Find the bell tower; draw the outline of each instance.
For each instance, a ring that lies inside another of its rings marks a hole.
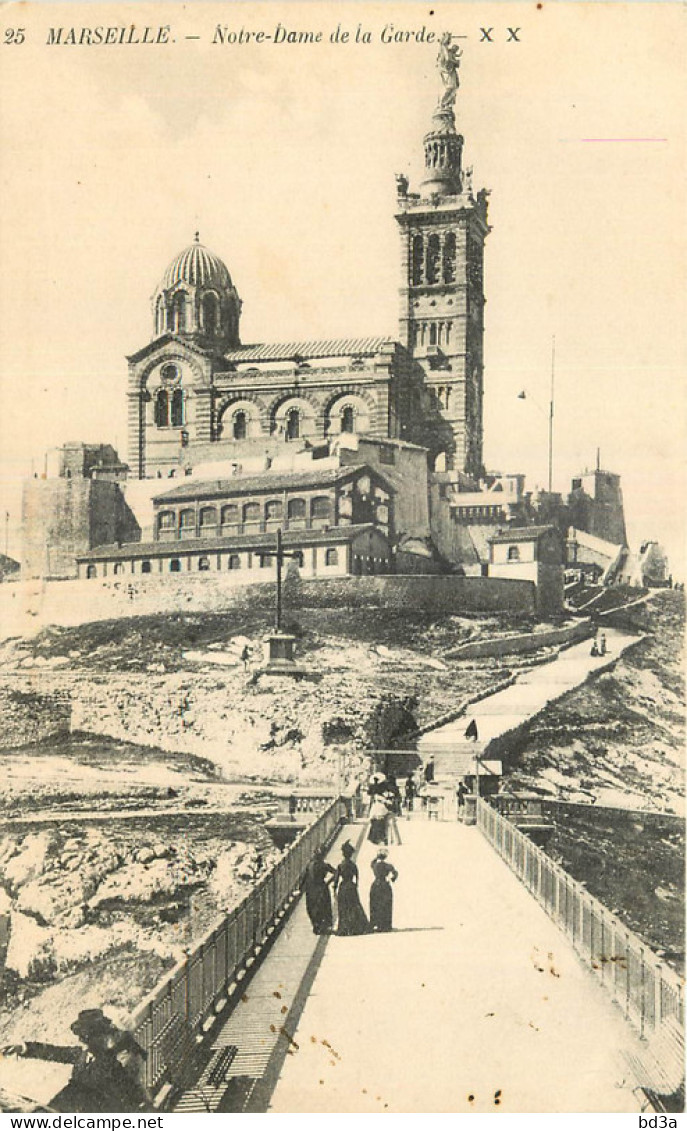
[[[463,136],[456,130],[454,106],[459,85],[460,47],[452,44],[450,32],[441,37],[438,63],[443,89],[424,140],[425,174],[419,193],[410,193],[407,178],[397,175],[397,215],[402,244],[402,273],[400,293],[399,338],[425,374],[424,382],[453,438],[448,448],[444,448],[447,469],[460,470],[477,479],[482,473],[483,330],[484,326],[483,247],[488,231],[486,189],[473,193],[472,168],[463,169]]]

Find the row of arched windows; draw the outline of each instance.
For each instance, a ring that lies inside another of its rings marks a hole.
[[[454,283],[456,278],[456,236],[454,232],[446,232],[442,239],[439,233],[433,233],[427,237],[422,234],[413,235],[411,250],[411,285],[415,286],[425,284],[430,285]]]
[[[413,333],[415,347],[430,345],[449,346],[451,342],[452,321],[423,321],[415,323]]]
[[[299,409],[293,408],[287,412],[284,422],[284,433],[286,441],[293,441],[301,438],[302,424],[302,415]],[[231,417],[231,438],[235,440],[244,440],[248,433],[248,416],[245,410],[239,410]],[[356,429],[356,416],[354,407],[349,405],[343,408],[340,418],[340,430],[344,433],[354,433]]]
[[[217,528],[218,522],[221,527],[281,522],[284,517],[284,501],[276,499],[261,503],[253,501],[242,504],[230,503],[219,508],[213,505],[203,506],[198,512],[198,525],[201,535]],[[162,538],[173,536],[178,528],[182,536],[194,536],[196,528],[196,509],[184,507],[177,516],[174,511],[164,511],[158,514],[158,531]],[[313,523],[324,523],[330,521],[332,516],[332,499],[328,496],[315,496],[310,501],[310,518]],[[308,506],[305,498],[288,499],[286,507],[286,518],[291,522],[305,522],[308,515]]]
[[[160,389],[155,396],[155,404],[154,413],[155,425],[159,428],[170,427],[182,427],[185,423],[185,401],[183,389],[177,388],[170,393],[165,389]]]
[[[162,335],[165,331],[176,333],[197,329],[209,336],[217,336],[221,331],[221,312],[218,297],[212,292],[203,295],[199,307],[199,325],[195,328],[192,308],[188,296],[182,291],[177,291],[167,304],[162,296],[158,299],[155,312],[157,333]]]
[[[331,547],[325,550],[325,565],[330,567],[339,565],[339,553],[337,548]],[[240,554],[235,553],[228,556],[226,562],[226,568],[230,570],[240,570],[244,564]],[[275,556],[268,552],[257,555],[259,568],[272,568],[275,564]],[[211,571],[211,558],[207,555],[199,555],[197,562],[197,570],[202,572]],[[169,562],[169,572],[181,572],[185,565],[180,558],[172,558]],[[304,565],[304,551],[294,551],[289,554],[291,559],[301,569]],[[98,575],[98,566],[94,563],[90,563],[86,569],[86,579],[95,579]],[[152,561],[147,559],[140,562],[140,574],[152,574]],[[125,573],[125,562],[115,562],[113,568],[114,575],[120,575]]]

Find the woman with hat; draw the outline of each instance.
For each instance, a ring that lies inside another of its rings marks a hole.
[[[394,866],[387,861],[387,853],[384,849],[380,849],[371,864],[374,875],[374,879],[370,891],[370,926],[373,931],[387,932],[392,930],[393,900],[393,894],[390,881],[395,882],[398,877],[398,873]]]
[[[72,1064],[73,1070],[69,1081],[51,1101],[50,1109],[62,1112],[126,1112],[154,1110],[153,1102],[142,1080],[146,1057],[143,1049],[129,1032],[121,1030],[99,1009],[82,1009],[70,1028],[82,1044],[78,1046],[57,1046],[39,1042],[28,1042],[2,1051],[5,1055],[11,1052],[22,1056]]]
[[[375,845],[387,843],[387,824],[388,808],[381,796],[376,795],[373,799],[370,807],[369,816],[370,824],[368,834],[368,840]]]
[[[320,935],[331,932],[333,925],[333,916],[330,890],[328,886],[335,874],[335,870],[325,859],[325,848],[321,846],[316,849],[312,860],[306,870],[303,882],[306,900],[306,909],[312,925],[314,933]]]
[[[350,841],[346,841],[341,848],[343,860],[337,869],[334,884],[337,895],[338,918],[337,935],[358,935],[370,932],[370,926],[360,901],[358,890],[358,881],[359,875],[357,865],[353,862],[354,848]]]

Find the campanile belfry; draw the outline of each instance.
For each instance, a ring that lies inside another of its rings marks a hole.
[[[446,465],[476,478],[482,473],[483,327],[484,290],[483,283],[483,246],[488,231],[486,189],[473,194],[472,169],[463,169],[463,137],[456,129],[454,108],[459,85],[460,47],[452,44],[452,36],[446,32],[441,38],[437,64],[443,86],[424,141],[425,174],[418,193],[410,192],[406,177],[397,176],[397,220],[401,229],[402,253],[401,305],[399,339],[425,371],[425,382],[454,438],[445,453]]]

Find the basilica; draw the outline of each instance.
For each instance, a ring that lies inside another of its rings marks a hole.
[[[128,358],[128,463],[65,448],[50,491],[40,482],[27,485],[24,501],[25,575],[100,577],[238,570],[245,581],[274,566],[271,549],[277,529],[306,577],[397,572],[489,574],[491,538],[502,524],[515,525],[523,516],[523,476],[484,475],[483,456],[484,243],[489,232],[486,189],[474,190],[455,116],[460,51],[443,36],[438,63],[443,86],[424,138],[424,177],[415,192],[404,175],[396,175],[396,213],[400,242],[400,315],[397,336],[243,343],[241,333],[242,301],[226,263],[196,237],[167,266],[152,296],[152,339]],[[514,576],[535,579],[535,562],[522,572],[521,546],[513,546]],[[60,568],[45,570],[45,556]]]

